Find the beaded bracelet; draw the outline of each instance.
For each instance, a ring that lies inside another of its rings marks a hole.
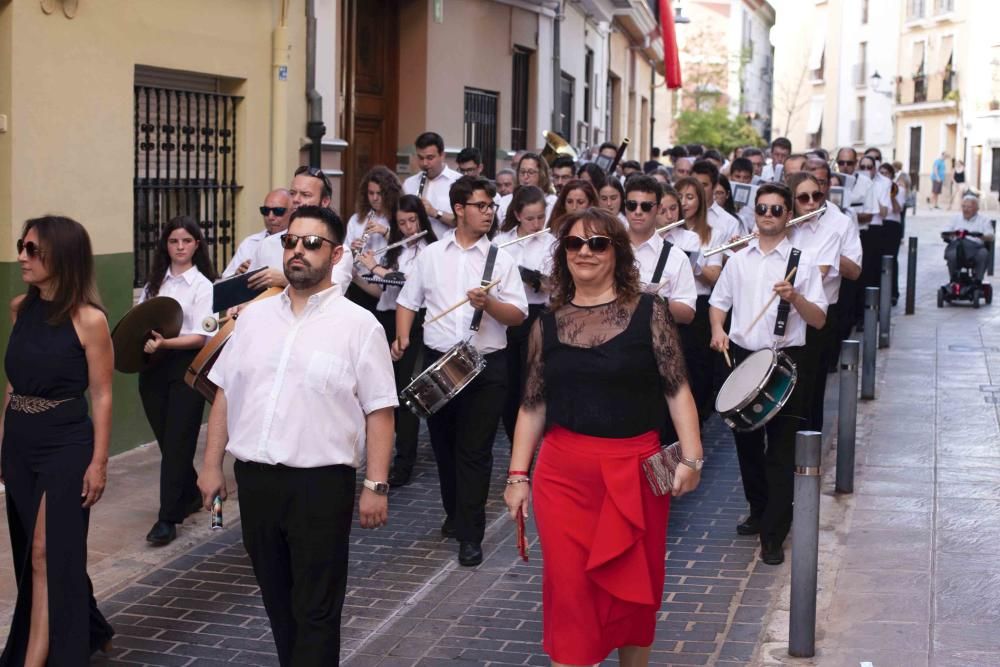
[[[530,479],[526,477],[522,478],[514,479],[507,479],[506,484],[508,486],[522,483],[526,483],[530,482]]]

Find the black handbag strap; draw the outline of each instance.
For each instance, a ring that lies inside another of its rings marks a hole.
[[[498,249],[497,245],[491,243],[486,259],[483,276],[481,282],[481,287],[487,287],[491,281]],[[470,330],[475,331],[479,330],[484,310],[476,310],[470,324]]]
[[[788,301],[781,299],[778,306],[778,310],[774,330],[774,335],[778,337],[783,337],[786,329],[788,317],[790,313],[791,305]],[[786,269],[786,275],[790,274],[793,269],[797,269],[802,250],[793,247],[790,252]],[[789,282],[794,285],[795,276],[794,274],[789,278]]]
[[[672,247],[672,243],[668,241],[664,241],[658,259],[653,275],[650,282],[655,285],[660,282],[668,257]]]

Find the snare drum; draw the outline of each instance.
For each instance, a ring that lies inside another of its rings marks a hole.
[[[486,362],[482,354],[467,342],[460,342],[445,353],[411,382],[400,394],[401,400],[418,416],[424,418],[431,416],[453,398],[485,368]]]
[[[785,353],[772,349],[764,349],[751,354],[733,370],[720,389],[716,401],[716,408],[727,425],[737,431],[746,432],[761,428],[780,411],[791,395],[797,381],[797,372],[795,364]]]

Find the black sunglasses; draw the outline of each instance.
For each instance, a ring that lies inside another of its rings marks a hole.
[[[775,204],[771,205],[761,204],[757,204],[754,210],[757,215],[764,216],[770,211],[771,216],[776,218],[784,215],[786,209],[784,205]]]
[[[294,250],[301,239],[303,246],[306,250],[313,251],[317,250],[322,246],[323,242],[329,243],[335,247],[341,244],[321,236],[315,235],[307,235],[303,236],[287,233],[281,237],[281,244],[284,249],[289,250]]]
[[[18,256],[24,251],[28,258],[41,258],[44,254],[39,245],[31,241],[26,242],[22,239],[18,239],[16,245]]]
[[[592,253],[602,253],[608,250],[612,244],[612,240],[610,237],[599,235],[592,236],[585,238],[578,236],[573,235],[563,238],[562,243],[566,251],[574,252],[578,252],[586,245]]]
[[[801,193],[795,196],[796,201],[802,204],[808,204],[810,200],[814,203],[822,202],[825,196],[821,191],[815,191],[811,193]]]
[[[627,200],[625,203],[625,207],[627,211],[632,212],[639,208],[645,213],[648,213],[652,211],[656,205],[655,202],[647,201],[641,202],[641,203],[635,200]]]
[[[274,207],[260,206],[259,209],[261,215],[266,216],[270,215],[273,211],[273,214],[279,217],[285,215],[286,211],[288,210],[287,207]]]
[[[856,164],[856,160],[839,160],[839,159],[835,162],[837,162],[838,166],[851,166],[855,164]]]

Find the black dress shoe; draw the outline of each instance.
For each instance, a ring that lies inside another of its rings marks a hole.
[[[410,483],[412,472],[410,471],[404,471],[393,469],[388,478],[389,489],[406,486]]]
[[[451,518],[446,518],[441,527],[440,531],[442,536],[448,538],[455,538],[457,535],[457,531]]]
[[[481,544],[474,542],[464,542],[460,542],[458,559],[461,566],[476,566],[482,563],[483,559],[483,553]]]
[[[751,515],[741,523],[737,524],[736,529],[737,533],[744,536],[755,535],[760,532],[759,523],[757,518]]]
[[[768,541],[762,541],[761,546],[760,558],[765,564],[772,565],[781,565],[784,561],[784,552],[781,542],[766,540]]]
[[[160,520],[155,523],[147,535],[146,540],[155,546],[164,546],[172,542],[176,537],[176,527],[174,523]]]

